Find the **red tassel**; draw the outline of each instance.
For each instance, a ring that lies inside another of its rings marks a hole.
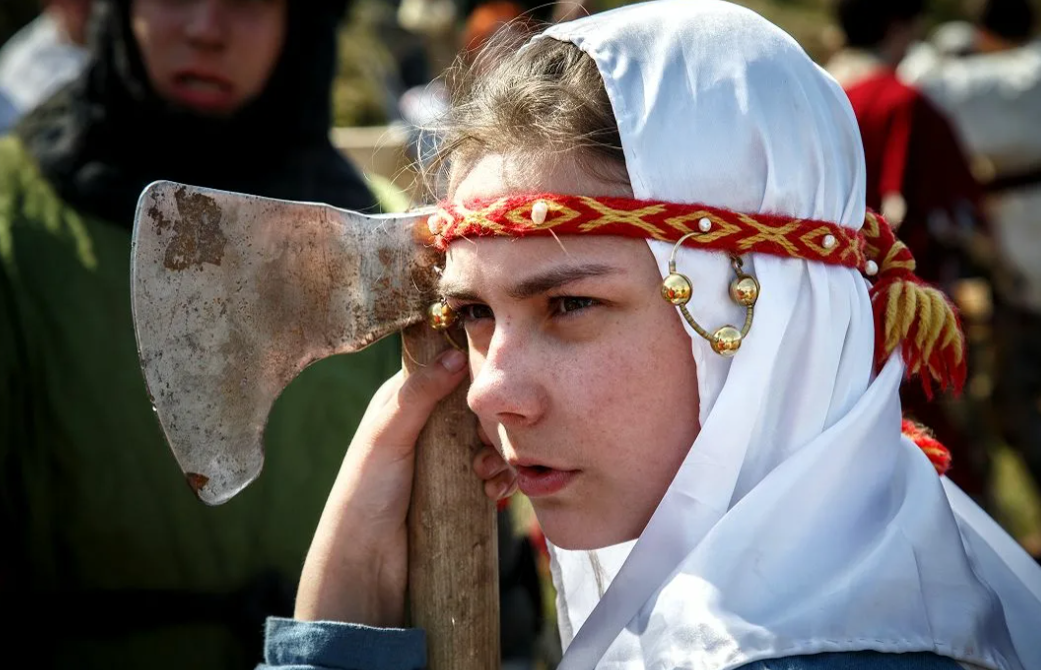
[[[939,442],[928,428],[923,425],[905,418],[902,420],[901,429],[902,434],[912,440],[927,456],[939,475],[943,475],[949,470],[951,463],[951,455],[948,449]]]
[[[925,394],[931,400],[933,396],[932,383],[936,381],[941,391],[951,387],[956,394],[961,392],[966,378],[966,348],[960,322],[955,307],[941,291],[925,283],[914,274],[915,262],[907,247],[897,239],[888,225],[880,216],[869,212],[864,225],[869,260],[876,264],[877,278],[870,291],[876,336],[875,351],[876,369],[880,369],[893,351],[900,347],[909,377],[916,375],[920,378]]]

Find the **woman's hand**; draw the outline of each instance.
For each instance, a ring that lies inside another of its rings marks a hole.
[[[403,626],[407,572],[407,519],[414,467],[415,441],[437,403],[446,396],[466,377],[466,356],[460,352],[449,349],[432,364],[404,378],[402,372],[386,382],[373,397],[348,450],[325,507],[306,559],[298,591],[295,612],[296,619],[341,621],[381,627]]]
[[[494,501],[498,501],[511,495],[517,491],[516,473],[509,466],[492,444],[484,430],[478,425],[478,435],[481,441],[485,446],[474,456],[473,469],[475,473],[484,483],[484,490],[487,497]]]

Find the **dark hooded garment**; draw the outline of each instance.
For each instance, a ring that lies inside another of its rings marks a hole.
[[[284,199],[322,202],[346,209],[371,210],[376,203],[359,174],[329,142],[331,88],[336,66],[336,30],[347,4],[342,0],[287,1],[287,28],[283,51],[263,92],[230,117],[204,117],[161,99],[151,86],[130,25],[130,0],[97,0],[90,28],[91,63],[84,74],[24,118],[15,130],[38,163],[43,175],[69,205],[83,212],[130,228],[139,194],[152,181],[165,180]]]

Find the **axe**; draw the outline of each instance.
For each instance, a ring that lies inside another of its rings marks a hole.
[[[168,443],[190,487],[203,502],[214,505],[227,501],[260,475],[264,460],[262,435],[272,405],[285,386],[310,363],[335,354],[358,351],[384,337],[403,330],[403,362],[406,373],[433,360],[446,347],[446,340],[426,323],[427,308],[435,301],[437,255],[428,247],[427,213],[369,216],[324,205],[283,201],[158,181],[143,191],[136,213],[132,247],[132,303],[138,350],[149,394]],[[466,387],[461,387],[438,405],[419,438],[409,521],[409,606],[412,624],[427,630],[430,670],[486,670],[499,667],[498,573],[494,507],[470,467],[477,444],[474,418],[465,405]]]

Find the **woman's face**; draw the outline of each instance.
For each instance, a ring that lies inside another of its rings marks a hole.
[[[468,401],[488,436],[518,474],[519,489],[530,497],[547,538],[559,546],[572,549],[602,547],[638,537],[660,501],[699,431],[697,381],[691,343],[674,308],[660,298],[661,279],[653,256],[643,240],[590,236],[566,236],[559,238],[457,240],[449,249],[441,287],[451,306],[461,314],[468,335],[472,378]],[[455,186],[455,201],[517,193],[551,193],[631,197],[628,187],[590,177],[571,160],[543,161],[504,158],[495,154],[484,158]]]
[[[262,92],[281,54],[286,32],[286,0],[134,0],[131,6],[131,24],[152,86],[164,99],[204,115],[225,116],[233,113]]]

